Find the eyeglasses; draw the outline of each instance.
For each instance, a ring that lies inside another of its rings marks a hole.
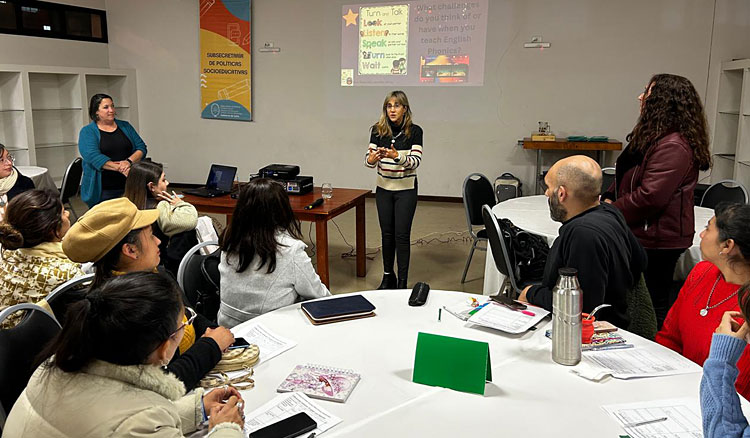
[[[391,104],[390,103],[386,105],[387,110],[388,109],[399,109],[404,107],[403,105],[399,103]]]
[[[197,316],[197,314],[193,309],[189,307],[185,307],[185,312],[187,315],[187,321],[186,321],[179,326],[170,336],[174,335],[184,328],[193,323]]]
[[[15,157],[12,155],[8,154],[5,158],[0,158],[0,164],[6,161],[7,161],[12,164],[15,162]]]

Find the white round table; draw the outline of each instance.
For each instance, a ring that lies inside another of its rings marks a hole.
[[[599,383],[588,381],[570,372],[570,368],[551,361],[551,342],[543,335],[550,322],[544,320],[536,330],[517,337],[486,328],[478,328],[443,311],[441,322],[437,320],[439,307],[453,304],[470,296],[464,293],[432,290],[424,307],[409,307],[407,303],[410,290],[360,292],[377,307],[375,317],[318,326],[313,326],[303,314],[298,303],[258,317],[234,328],[233,332],[240,332],[243,326],[259,322],[276,334],[297,342],[295,347],[255,367],[255,388],[242,392],[246,403],[245,412],[249,413],[278,395],[275,390],[297,364],[311,363],[349,369],[361,374],[361,380],[345,404],[316,399],[312,401],[344,421],[324,433],[325,437],[396,437],[409,436],[454,437],[513,436],[536,437],[560,436],[613,437],[623,434],[623,430],[601,409],[601,405],[681,397],[697,397],[701,375],[697,364],[694,373],[665,377],[628,380],[609,379]],[[480,341],[489,343],[493,380],[486,384],[484,396],[418,384],[411,382],[417,335],[420,331]],[[650,342],[622,330],[623,335],[637,346]]]
[[[525,230],[545,237],[551,247],[558,234],[561,223],[553,221],[550,217],[547,198],[544,194],[510,199],[494,206],[492,210],[497,217],[509,219],[515,225]],[[695,233],[692,246],[679,258],[675,271],[675,280],[684,280],[695,265],[702,260],[700,249],[700,233],[714,214],[713,208],[694,207],[695,225]],[[483,295],[492,295],[497,293],[504,278],[502,274],[496,269],[490,248],[488,247],[485,264]]]
[[[16,166],[19,172],[32,180],[36,189],[47,189],[58,190],[58,189],[49,173],[47,168],[36,166]]]

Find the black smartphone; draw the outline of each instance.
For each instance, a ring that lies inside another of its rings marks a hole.
[[[228,348],[231,349],[242,348],[247,347],[250,345],[248,341],[241,337],[236,337],[234,343]]]
[[[514,310],[526,310],[527,306],[517,301],[513,300],[506,296],[502,294],[498,294],[490,297],[490,299],[501,304],[506,306]]]
[[[300,412],[292,416],[257,430],[249,434],[249,438],[293,438],[313,430],[317,428],[317,424],[309,415],[304,412]]]

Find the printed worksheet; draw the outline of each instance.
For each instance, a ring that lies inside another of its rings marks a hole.
[[[235,337],[242,337],[250,343],[258,345],[259,349],[259,361],[256,367],[260,364],[296,346],[296,342],[287,339],[277,335],[271,331],[261,323],[257,323],[248,326],[232,329]]]
[[[603,406],[601,407],[620,424],[631,438],[692,438],[702,436],[702,428],[700,407],[698,398],[685,398],[683,399],[672,399]]]
[[[583,361],[592,367],[600,370],[620,379],[663,376],[701,372],[701,368],[688,359],[672,351],[659,346],[658,348],[639,347],[628,349],[586,352],[583,353]]]
[[[550,313],[546,310],[535,306],[527,305],[526,310],[513,310],[500,304],[490,302],[470,317],[468,322],[514,334],[525,332],[540,321]]]
[[[303,394],[298,392],[289,393],[281,394],[252,412],[246,415],[245,426],[245,433],[250,433],[261,428],[289,417],[300,412],[306,412],[317,424],[317,428],[311,432],[319,435],[333,427],[343,420],[334,416],[314,403],[310,398]]]

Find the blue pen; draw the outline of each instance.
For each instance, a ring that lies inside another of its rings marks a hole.
[[[468,315],[472,315],[476,313],[481,309],[490,303],[489,301],[485,303],[481,305],[480,305],[476,308],[468,313],[470,314]]]

